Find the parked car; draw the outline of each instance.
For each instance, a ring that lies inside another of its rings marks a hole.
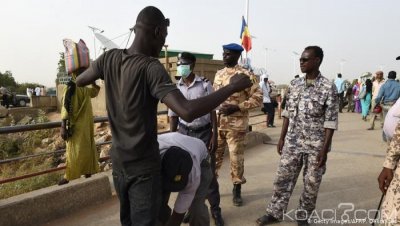
[[[26,107],[27,104],[30,103],[30,99],[27,95],[23,95],[17,94],[15,96],[14,94],[12,105],[15,106],[22,107]]]
[[[13,93],[10,95],[8,95],[8,103],[14,107],[26,107],[30,102],[30,98],[26,95],[22,95]]]

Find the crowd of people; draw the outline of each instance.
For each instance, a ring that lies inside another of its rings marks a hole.
[[[90,99],[98,94],[100,88],[94,83],[98,79],[104,80],[108,117],[112,134],[111,154],[114,186],[120,202],[120,225],[155,225],[176,226],[184,222],[192,226],[210,226],[210,218],[206,203],[208,199],[212,219],[217,226],[224,225],[219,193],[218,172],[222,165],[225,150],[229,151],[230,172],[232,185],[232,205],[243,206],[242,187],[246,182],[244,171],[244,141],[249,121],[249,110],[263,106],[263,111],[267,114],[266,127],[274,127],[275,108],[279,105],[272,93],[273,88],[267,75],[262,76],[259,83],[252,72],[238,64],[243,49],[241,45],[233,43],[222,46],[224,67],[216,73],[213,83],[200,75],[194,73],[196,58],[194,54],[185,51],[179,54],[177,64],[177,84],[173,83],[169,75],[157,58],[167,36],[170,22],[158,8],[150,6],[143,9],[138,15],[133,29],[135,36],[133,43],[128,49],[115,49],[105,52],[86,69],[73,73],[73,79],[66,88],[63,103],[62,137],[67,141],[67,170],[59,185],[84,175],[88,177],[98,171],[97,160],[93,138],[93,118]],[[378,71],[372,79],[366,76],[354,81],[352,85],[345,81],[339,73],[335,81],[331,81],[319,71],[325,54],[319,46],[307,46],[300,56],[300,67],[305,76],[297,76],[291,81],[285,94],[282,113],[283,123],[277,149],[280,159],[274,182],[274,190],[265,211],[255,222],[260,226],[271,224],[281,221],[302,168],[304,185],[296,213],[297,225],[309,225],[309,217],[316,207],[317,195],[324,174],[334,132],[338,127],[338,117],[347,104],[347,111],[361,113],[364,120],[370,119],[372,130],[379,111],[373,111],[379,104],[382,109],[382,121],[386,115],[392,115],[391,121],[400,114],[391,107],[399,106],[400,85],[395,81],[396,72],[390,71],[385,83],[382,72]],[[392,134],[386,133],[385,138],[392,138],[384,169],[379,178],[381,190],[396,196],[396,187],[390,184],[400,151],[400,125],[394,133],[393,122],[390,122]],[[170,133],[157,135],[157,105],[160,100],[169,108]],[[168,207],[168,203],[171,192],[178,192],[173,208]],[[384,206],[387,212],[393,205],[387,197]],[[398,183],[398,178],[391,183]]]
[[[339,104],[339,113],[347,106],[347,112],[361,113],[361,119],[369,123],[367,130],[375,130],[375,122],[378,118],[381,122],[380,124],[382,129],[384,126],[384,121],[387,117],[389,110],[393,107],[400,96],[400,84],[398,80],[396,80],[397,74],[395,71],[389,71],[386,80],[383,71],[378,71],[373,75],[368,72],[364,73],[359,79],[354,79],[351,84],[347,81],[343,80],[340,73],[335,80],[335,84],[338,90]],[[383,138],[386,142],[388,136],[384,128],[383,133]],[[395,113],[390,115],[390,117],[398,118],[399,114]],[[395,108],[391,111],[395,112]],[[398,121],[394,120],[395,124]]]

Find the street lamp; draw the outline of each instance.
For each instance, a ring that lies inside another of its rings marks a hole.
[[[268,55],[268,50],[273,51],[277,51],[275,49],[267,48],[265,48],[265,68],[267,71],[267,63],[268,59],[267,61],[268,58],[267,53]]]
[[[293,55],[293,76],[296,75],[296,64],[297,56],[299,56],[299,53],[298,53],[294,51],[292,51]]]
[[[339,63],[340,63],[340,72],[343,76],[343,66],[346,62],[346,60],[342,59],[341,60]]]

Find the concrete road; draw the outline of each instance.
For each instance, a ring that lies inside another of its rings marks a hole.
[[[380,172],[387,146],[381,139],[381,130],[367,131],[368,123],[361,120],[361,115],[353,113],[341,113],[340,117],[339,130],[335,132],[332,150],[328,157],[327,170],[320,189],[315,216],[315,220],[334,219],[329,221],[313,223],[312,225],[369,225],[361,220],[373,219],[375,212],[371,211],[367,218],[366,211],[377,208],[381,195],[377,185],[377,177]],[[282,120],[277,119],[276,128],[266,128],[264,124],[260,124],[252,129],[267,133],[272,139],[268,144],[259,145],[245,150],[245,175],[248,182],[243,186],[242,196],[245,204],[241,207],[233,207],[232,202],[232,185],[229,174],[229,159],[226,158],[219,178],[222,205],[221,206],[224,219],[227,226],[253,226],[257,218],[264,214],[266,203],[270,200],[273,189],[273,182],[279,159],[276,149],[276,144],[280,133]],[[119,204],[116,196],[104,204],[85,209],[79,212],[51,222],[45,225],[50,226],[56,225],[61,226],[108,226],[119,225]],[[302,188],[302,176],[300,176],[288,207],[289,216],[283,222],[274,225],[298,225],[289,219],[294,216],[293,212],[296,208]],[[351,223],[342,220],[353,219]]]

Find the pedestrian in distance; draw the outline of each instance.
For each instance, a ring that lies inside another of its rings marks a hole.
[[[261,88],[263,95],[263,108],[265,112],[267,115],[266,119],[267,127],[275,127],[274,122],[275,113],[275,109],[274,102],[271,97],[272,89],[271,85],[268,80],[268,76],[267,74],[261,76],[262,80],[263,80],[261,84]]]
[[[376,103],[375,100],[378,94],[381,87],[385,82],[384,77],[383,79],[384,73],[381,71],[377,71],[375,74],[375,79],[373,82],[372,94],[371,103],[371,109],[374,109],[377,104],[379,104],[380,103]],[[368,130],[373,130],[375,126],[375,121],[378,116],[380,117],[381,123],[383,125],[384,118],[383,117],[383,113],[381,112],[379,113],[371,113],[370,124],[370,128],[369,126]]]

